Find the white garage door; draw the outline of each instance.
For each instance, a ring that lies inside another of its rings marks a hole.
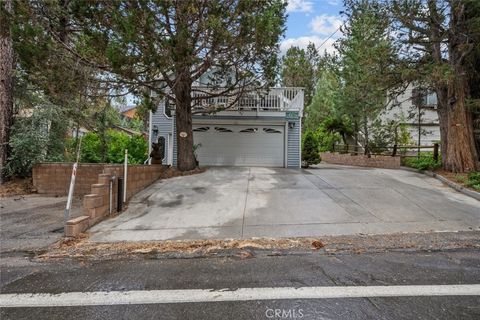
[[[284,126],[238,125],[231,125],[207,124],[205,125],[194,125],[194,144],[201,144],[196,152],[199,161],[201,165],[251,166],[259,166],[284,167]]]

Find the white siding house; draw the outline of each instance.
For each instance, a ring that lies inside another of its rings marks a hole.
[[[413,103],[413,85],[409,85],[405,91],[397,97],[397,98],[381,115],[382,121],[387,122],[393,120],[397,122],[405,123],[412,139],[417,143],[418,141],[418,120],[419,110]],[[437,111],[437,98],[435,93],[432,92],[424,97],[422,109],[420,109],[421,141],[421,145],[430,146],[440,141],[440,132]]]
[[[197,159],[201,165],[212,166],[254,166],[299,168],[301,164],[300,148],[301,140],[301,118],[304,105],[304,93],[302,88],[271,88],[267,93],[261,94],[251,92],[244,94],[230,109],[211,114],[199,114],[193,116],[193,125],[194,143],[199,146],[196,151]],[[177,158],[176,149],[177,133],[175,129],[175,113],[164,100],[155,112],[151,114],[151,141],[157,141],[160,136],[165,138],[165,153],[164,164],[176,165]],[[196,111],[213,106],[224,106],[230,101],[228,97],[220,96],[208,100],[204,105],[194,107]],[[209,87],[202,87],[204,91]]]

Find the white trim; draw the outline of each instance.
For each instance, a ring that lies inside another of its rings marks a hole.
[[[354,298],[384,297],[455,296],[480,296],[480,284],[466,284],[462,285],[410,285],[388,286],[341,286],[319,287],[259,287],[255,288],[221,289],[148,290],[142,291],[107,291],[85,292],[71,292],[55,294],[49,293],[0,294],[0,307],[4,308],[11,307],[57,307],[115,305],[150,304],[185,303],[223,302],[230,301],[258,301],[262,300],[309,299]]]
[[[149,136],[148,153],[148,164],[151,164],[151,160],[150,156],[152,149],[151,151],[152,145],[152,137],[153,131],[152,133],[153,128],[152,119],[153,119],[153,115],[152,111],[149,111]]]
[[[167,161],[166,161],[168,165],[173,165],[173,135],[172,133],[168,133],[167,138],[168,147],[167,151],[168,153],[166,157],[167,157]]]
[[[192,122],[193,125],[210,125],[214,124],[221,125],[246,125],[244,126],[253,125],[259,125],[270,126],[268,125],[277,126],[282,126],[286,123],[285,119],[274,120],[270,120],[240,119],[196,119],[194,118]]]
[[[299,168],[301,168],[302,160],[302,118],[300,115],[299,120]]]

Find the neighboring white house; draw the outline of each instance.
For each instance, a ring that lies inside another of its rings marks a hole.
[[[418,136],[419,110],[413,103],[413,91],[414,87],[411,83],[405,91],[396,98],[396,101],[392,102],[388,108],[382,113],[381,117],[383,122],[387,122],[393,120],[397,122],[406,124],[409,132],[416,145],[418,141]],[[426,146],[430,146],[440,141],[440,131],[437,110],[437,100],[436,93],[432,92],[424,97],[421,110],[420,108],[421,141],[420,144]]]

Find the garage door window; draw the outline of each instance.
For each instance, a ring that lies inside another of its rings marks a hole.
[[[281,134],[282,132],[278,130],[271,128],[263,128],[263,131],[266,133],[279,133]]]
[[[226,133],[230,132],[234,132],[232,130],[222,127],[215,127],[215,130],[218,132]]]
[[[244,129],[239,132],[243,133],[256,133],[258,130],[258,128],[246,128],[248,129]]]
[[[209,127],[201,127],[197,128],[195,128],[194,127],[193,132],[205,132],[209,130],[211,128]]]

